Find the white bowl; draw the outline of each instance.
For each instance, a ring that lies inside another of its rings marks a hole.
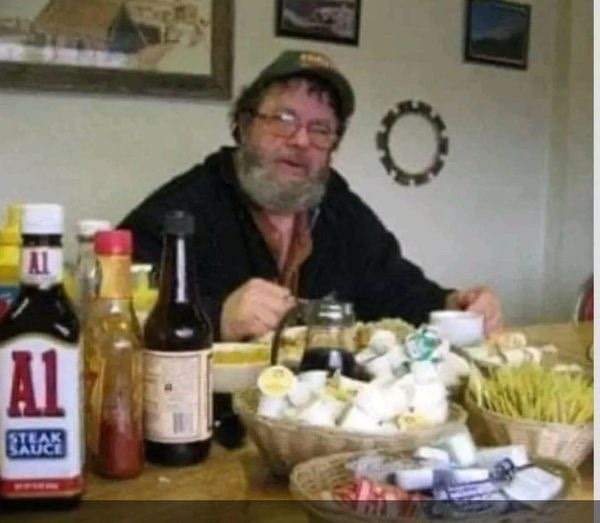
[[[483,315],[477,313],[466,311],[442,310],[440,311],[434,311],[430,313],[429,321],[430,325],[436,327],[441,337],[448,340],[453,346],[462,347],[476,345],[482,342],[484,338],[484,320]]]
[[[230,393],[256,387],[258,377],[264,368],[268,367],[270,363],[270,348],[267,344],[259,343],[214,343],[213,348],[213,391],[217,393]]]

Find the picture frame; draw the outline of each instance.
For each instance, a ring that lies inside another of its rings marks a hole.
[[[277,0],[276,17],[276,36],[300,38],[339,44],[358,46],[359,42],[361,6],[361,0]]]
[[[529,38],[531,18],[531,6],[506,0],[467,0],[466,9],[466,22],[464,46],[464,58],[466,62],[476,62],[484,64],[521,69],[525,70],[528,66]]]
[[[149,0],[125,0],[121,3],[104,0],[23,0],[0,3],[0,88],[17,89],[179,97],[230,99],[232,90],[232,60],[233,0],[195,0],[156,2]]]

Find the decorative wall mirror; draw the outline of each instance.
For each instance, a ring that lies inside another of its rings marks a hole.
[[[388,174],[401,184],[411,186],[426,184],[439,174],[444,164],[444,160],[448,153],[449,141],[446,132],[446,127],[440,116],[426,103],[420,101],[406,100],[399,103],[384,116],[381,122],[383,129],[376,134],[376,145],[378,150],[383,153],[380,159]]]

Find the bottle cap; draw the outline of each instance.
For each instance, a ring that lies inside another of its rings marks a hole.
[[[111,229],[111,225],[109,221],[105,220],[86,219],[78,222],[78,232],[79,236],[90,238],[93,238],[96,233],[100,231],[105,231]]]
[[[39,235],[62,235],[64,228],[64,216],[63,207],[57,204],[24,204],[22,208],[21,221],[21,233],[24,235],[28,234]]]
[[[94,249],[97,255],[120,255],[124,256],[132,254],[132,247],[133,243],[131,231],[122,229],[120,230],[100,231],[95,235],[94,244]]]
[[[190,214],[181,210],[173,210],[175,211],[170,211],[166,214],[164,224],[164,231],[166,234],[177,235],[190,235],[194,233],[195,228],[194,217]]]

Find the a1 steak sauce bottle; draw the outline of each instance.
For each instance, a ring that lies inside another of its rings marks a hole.
[[[63,208],[53,204],[27,204],[22,207],[22,245],[19,295],[0,321],[0,495],[3,508],[39,507],[58,508],[74,506],[79,502],[83,490],[82,385],[82,357],[80,347],[80,327],[75,313],[62,285],[63,259],[62,241],[63,227]]]

